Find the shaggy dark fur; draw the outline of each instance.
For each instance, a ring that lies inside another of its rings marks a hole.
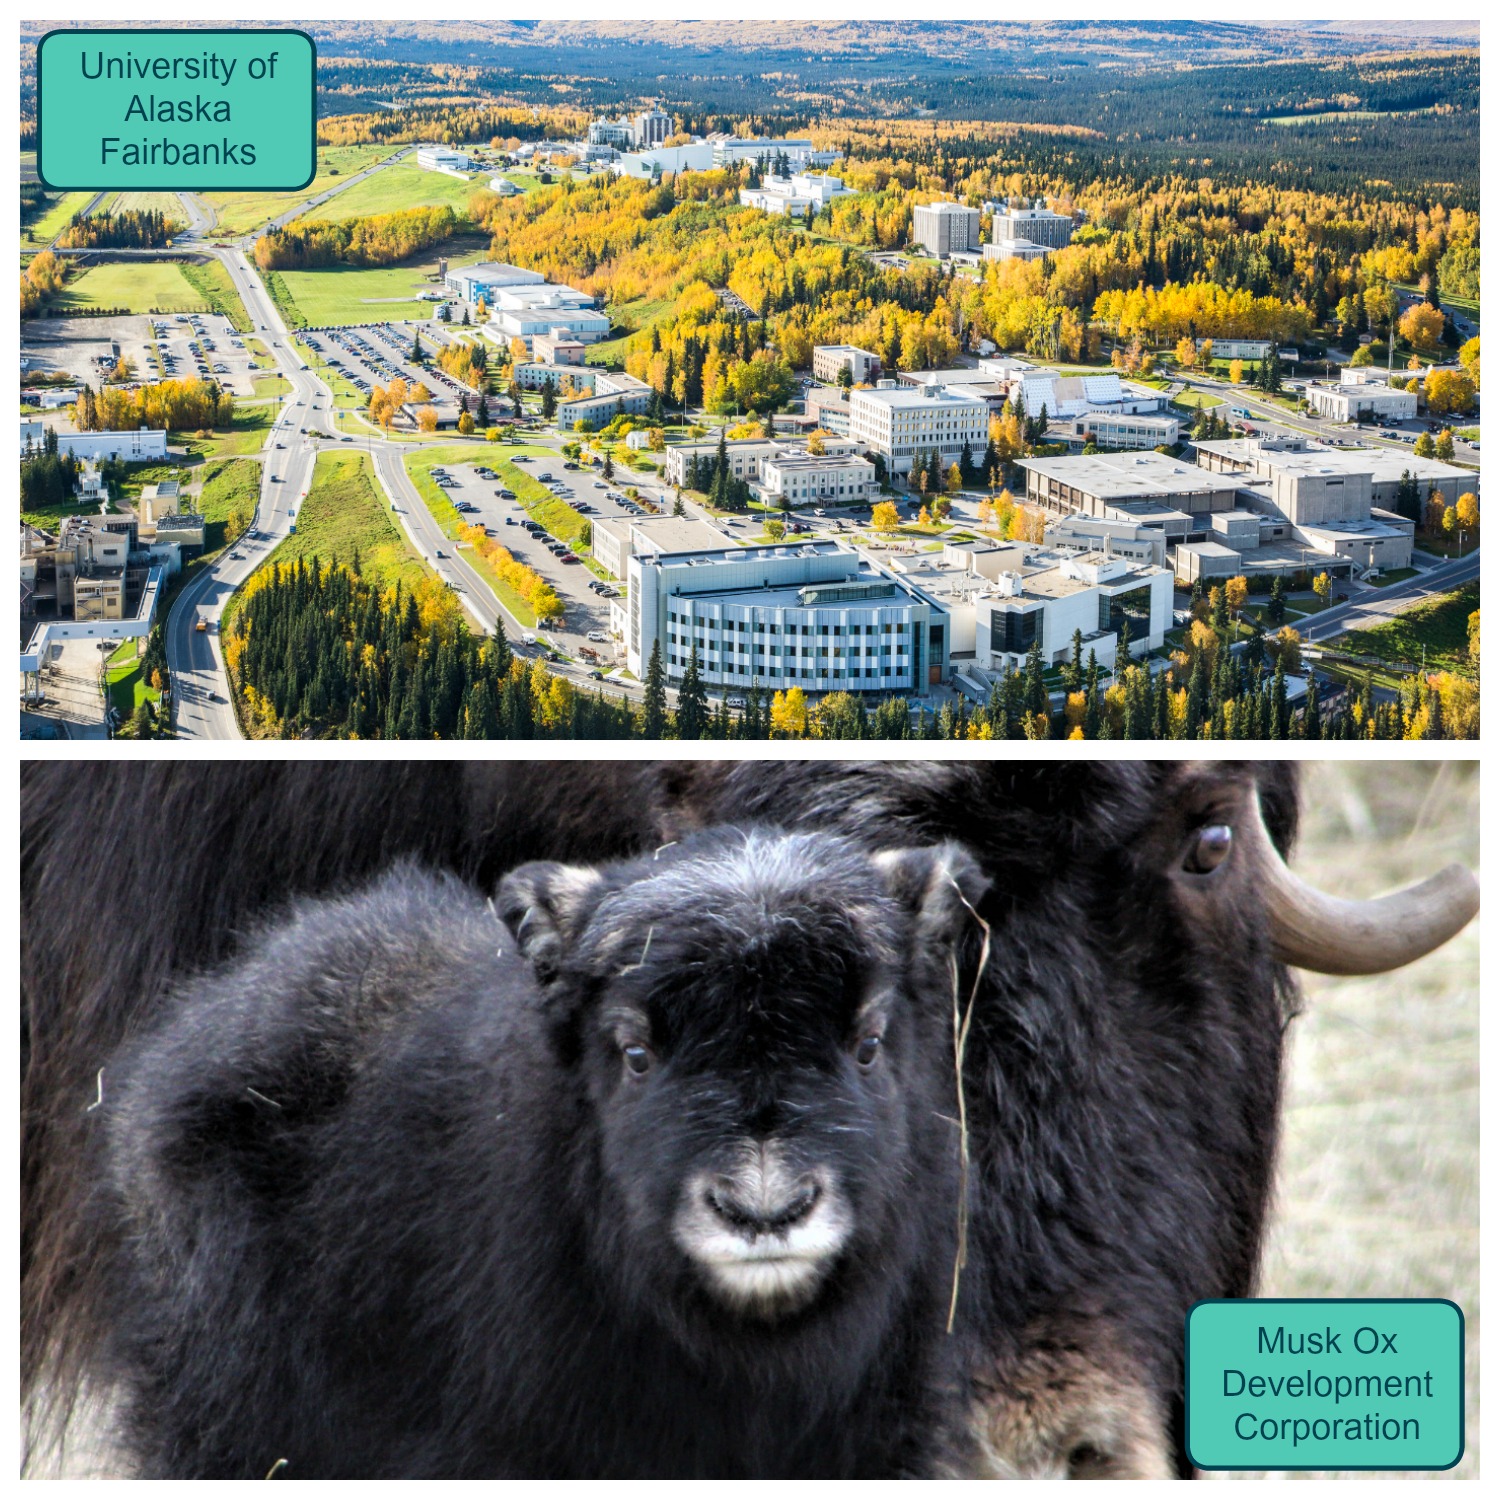
[[[78,1152],[96,1072],[128,1030],[153,1016],[172,978],[236,950],[238,932],[297,893],[340,889],[408,853],[484,887],[521,858],[612,859],[714,823],[756,820],[837,832],[880,848],[962,841],[992,882],[982,910],[995,939],[965,1068],[975,1168],[970,1264],[963,1279],[963,1329],[978,1390],[1005,1388],[1023,1367],[1028,1329],[1098,1320],[1107,1346],[1168,1415],[1181,1468],[1181,1315],[1195,1299],[1252,1290],[1275,1148],[1288,979],[1270,959],[1260,892],[1235,863],[1207,878],[1184,873],[1182,857],[1196,827],[1215,821],[1240,785],[1258,788],[1275,841],[1286,848],[1295,826],[1295,776],[1290,766],[1129,762],[745,762],[684,765],[33,766],[23,782],[23,1003],[31,1050],[23,1081],[23,1358],[31,1389],[44,1377],[66,1393],[99,1336],[95,1246],[80,1233]]]
[[[108,1067],[92,1157],[104,1186],[92,1217],[108,1256],[99,1313],[109,1335],[94,1370],[120,1393],[123,1446],[147,1477],[261,1477],[283,1459],[282,1477],[895,1476],[931,1471],[955,1411],[946,1323],[958,1198],[951,1012],[954,970],[973,949],[981,881],[961,851],[908,851],[886,861],[829,835],[770,836],[710,833],[622,867],[525,866],[503,882],[496,914],[465,885],[402,865],[364,894],[300,903],[229,966],[192,984]],[[811,1288],[736,1301],[684,1244],[684,1218],[735,1245],[781,1253],[804,1226],[837,1225],[844,1238]],[[776,1155],[776,1187],[742,1189],[746,1150]]]

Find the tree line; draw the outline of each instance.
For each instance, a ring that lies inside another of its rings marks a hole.
[[[257,240],[254,252],[257,265],[263,271],[318,268],[335,265],[380,266],[398,263],[449,238],[458,231],[461,221],[450,206],[422,206],[387,214],[328,221],[299,220],[266,233]]]
[[[74,249],[115,248],[162,248],[184,227],[179,221],[168,218],[161,210],[147,209],[76,215],[64,229],[56,242],[60,247]]]

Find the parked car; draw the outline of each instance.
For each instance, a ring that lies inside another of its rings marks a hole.
[[[607,643],[608,638],[605,633],[598,631],[592,631],[588,633],[587,638],[590,642],[603,643]]]

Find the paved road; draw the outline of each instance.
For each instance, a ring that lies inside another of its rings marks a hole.
[[[1368,590],[1301,623],[1298,627],[1307,643],[1325,642],[1345,632],[1378,624],[1434,595],[1449,592],[1478,577],[1480,572],[1480,548],[1460,559],[1444,560],[1409,579],[1378,589]]]

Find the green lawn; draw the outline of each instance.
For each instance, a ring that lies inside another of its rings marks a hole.
[[[590,346],[585,355],[587,363],[593,365],[616,365],[622,363],[628,339],[666,318],[671,312],[674,302],[672,298],[650,299],[642,298],[608,307],[613,325],[626,330],[622,334]]]
[[[64,313],[97,307],[124,308],[133,313],[168,312],[204,309],[208,299],[198,292],[183,274],[185,268],[180,262],[158,261],[92,262],[82,274],[71,277],[55,305]]]
[[[291,193],[250,192],[206,193],[201,195],[217,214],[217,224],[208,236],[226,237],[245,234],[290,211],[373,162],[391,154],[396,148],[386,144],[318,148],[318,176],[307,188]]]
[[[1473,581],[1457,590],[1428,600],[1379,625],[1346,633],[1331,643],[1332,647],[1411,668],[1419,667],[1424,658],[1428,669],[1467,670],[1468,616],[1479,607],[1479,584]]]
[[[386,167],[310,211],[306,218],[313,220],[334,220],[377,215],[423,206],[448,205],[466,219],[469,200],[488,181],[488,173],[462,180],[441,173],[419,168],[409,159]]]
[[[436,263],[429,260],[409,263],[402,266],[375,268],[331,267],[308,271],[283,271],[276,274],[292,304],[310,326],[316,327],[431,318],[434,304],[419,299],[415,293],[432,289],[427,270]]]
[[[124,641],[110,657],[105,667],[106,689],[109,704],[118,709],[123,719],[129,720],[141,703],[150,702],[154,707],[159,705],[160,693],[146,683],[139,659],[139,652],[144,649],[146,640],[142,638]]]
[[[1417,569],[1408,567],[1383,573],[1378,579],[1370,581],[1374,587],[1384,587],[1416,576]]]
[[[361,576],[389,589],[399,581],[410,590],[430,574],[425,564],[407,542],[374,481],[370,461],[364,453],[322,452],[316,461],[312,485],[296,516],[297,531],[278,546],[270,559],[282,563],[305,557],[351,564],[357,552]]]
[[[286,378],[278,374],[254,380],[252,383],[255,400],[264,400],[279,397],[289,392],[291,388],[290,383]]]
[[[1222,398],[1204,392],[1188,389],[1180,393],[1172,399],[1172,404],[1194,409],[1204,409],[1217,407],[1226,404]]]
[[[216,553],[236,539],[243,529],[239,528],[231,535],[230,518],[238,511],[246,526],[253,518],[260,494],[262,471],[259,462],[243,458],[213,462],[206,468],[199,503],[205,522],[205,553]]]
[[[210,437],[202,438],[189,434],[174,434],[168,439],[173,445],[183,447],[190,458],[206,460],[259,453],[279,411],[279,403],[261,405],[236,404],[230,429],[214,429]]]
[[[52,201],[49,208],[22,231],[22,245],[43,246],[49,244],[66,226],[72,218],[83,210],[94,197],[94,193],[85,191],[64,194]]]
[[[247,331],[252,325],[239,295],[222,263],[214,259],[201,264],[183,263],[180,268],[183,277],[201,299],[214,313],[227,317],[238,330]]]

